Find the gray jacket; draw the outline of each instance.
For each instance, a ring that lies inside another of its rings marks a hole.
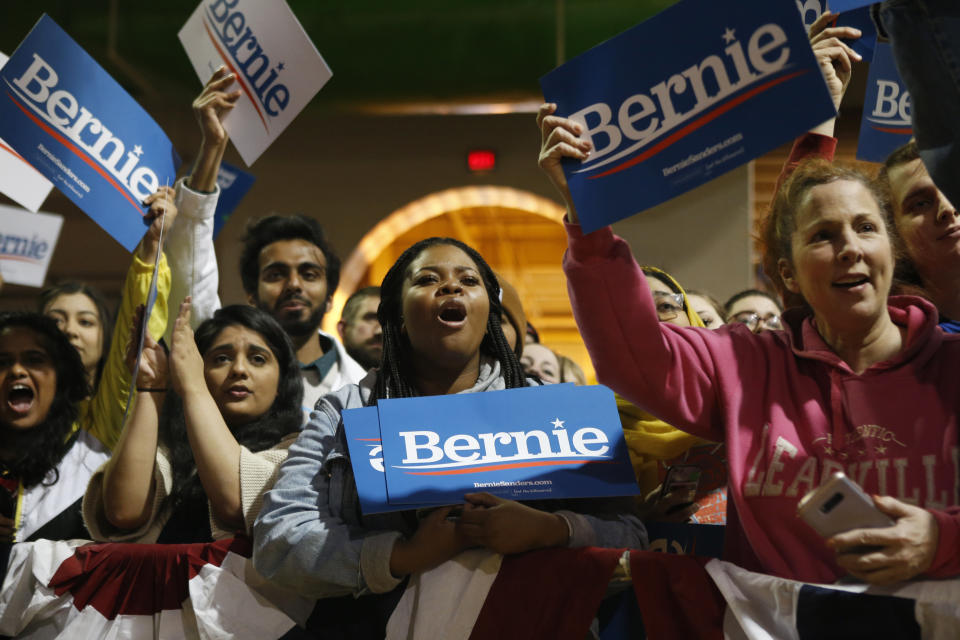
[[[316,598],[389,592],[402,582],[390,573],[389,562],[394,544],[399,538],[412,536],[417,524],[408,511],[362,516],[340,415],[342,410],[366,406],[377,373],[372,372],[358,385],[348,385],[324,397],[289,453],[275,485],[264,497],[263,508],[254,526],[254,566],[264,576],[303,595]],[[557,511],[571,526],[570,547],[588,546],[644,548],[648,541],[643,524],[630,511],[632,497],[621,500],[596,499],[576,501],[593,515],[564,510]],[[504,389],[498,362],[484,360],[477,384],[463,393]],[[556,511],[562,501],[546,501],[536,506]]]

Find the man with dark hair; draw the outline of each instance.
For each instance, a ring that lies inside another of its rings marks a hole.
[[[347,353],[336,339],[320,330],[324,314],[329,310],[334,292],[339,281],[340,261],[327,243],[321,226],[317,221],[302,215],[283,216],[273,215],[250,223],[244,236],[240,264],[241,278],[248,302],[272,315],[290,336],[302,367],[305,405],[311,407],[325,394],[335,390],[345,384],[358,382],[365,372]]]
[[[377,314],[380,298],[380,287],[370,286],[357,291],[349,297],[344,306],[341,318],[337,325],[339,335],[348,354],[367,370],[379,365],[383,349],[382,331]]]
[[[940,314],[939,326],[948,333],[960,333],[960,223],[960,212],[934,181],[922,159],[922,153],[916,141],[911,141],[889,154],[877,178],[889,188],[892,210],[892,224],[901,240],[904,251],[898,260],[897,276],[903,284],[921,287],[924,293],[936,306]]]
[[[319,330],[339,281],[340,261],[327,242],[322,227],[315,219],[302,215],[282,216],[272,215],[250,223],[243,241],[240,263],[241,279],[248,303],[266,311],[278,321],[290,337],[300,361],[304,384],[304,408],[311,411],[322,396],[347,384],[359,382],[366,372],[344,349],[336,338]],[[177,185],[178,205],[185,214],[171,230],[168,255],[173,278],[171,299],[177,302],[185,295],[192,295],[194,312],[190,322],[195,326],[212,315],[220,306],[217,290],[217,265],[213,242],[213,222],[219,191],[216,178],[228,138],[220,123],[239,95],[239,91],[225,93],[233,78],[224,68],[215,73],[193,105],[203,135],[200,150],[191,174]]]

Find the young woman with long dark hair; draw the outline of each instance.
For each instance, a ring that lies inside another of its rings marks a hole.
[[[287,333],[266,313],[246,305],[225,306],[198,327],[195,336],[189,325],[189,302],[185,302],[177,319],[170,356],[153,339],[147,338],[137,380],[139,392],[114,455],[91,479],[84,501],[84,517],[95,540],[151,542],[202,542],[250,530],[265,489],[269,487],[301,423],[302,385],[298,366]],[[128,357],[132,366],[134,354],[132,348]]]
[[[89,432],[75,428],[79,403],[89,392],[83,365],[79,355],[53,321],[35,313],[9,312],[0,314],[0,540],[8,542],[41,538],[62,539],[87,536],[80,515],[79,497],[88,477],[110,454]]]

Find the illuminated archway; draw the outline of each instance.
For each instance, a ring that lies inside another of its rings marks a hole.
[[[411,229],[435,217],[475,207],[495,207],[525,211],[561,223],[565,212],[565,208],[555,202],[532,193],[503,186],[486,185],[458,187],[430,194],[392,212],[363,237],[342,267],[339,287],[334,297],[331,311],[326,314],[324,322],[326,332],[335,332],[336,321],[340,318],[345,301],[355,291],[370,265],[395,239]]]

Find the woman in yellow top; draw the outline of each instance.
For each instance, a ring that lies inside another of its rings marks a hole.
[[[88,431],[110,450],[114,448],[119,438],[131,380],[124,358],[134,312],[139,305],[146,305],[157,255],[161,255],[157,278],[157,296],[149,322],[149,334],[158,340],[163,335],[167,322],[167,305],[171,276],[166,257],[161,254],[161,221],[157,214],[164,210],[163,234],[164,238],[172,226],[177,212],[173,205],[174,191],[172,187],[162,187],[143,202],[151,207],[149,216],[153,219],[147,232],[134,252],[132,262],[127,274],[115,322],[111,323],[111,313],[102,295],[95,289],[83,283],[72,281],[48,288],[41,293],[38,311],[56,321],[80,355],[92,393],[80,403],[77,427]]]

